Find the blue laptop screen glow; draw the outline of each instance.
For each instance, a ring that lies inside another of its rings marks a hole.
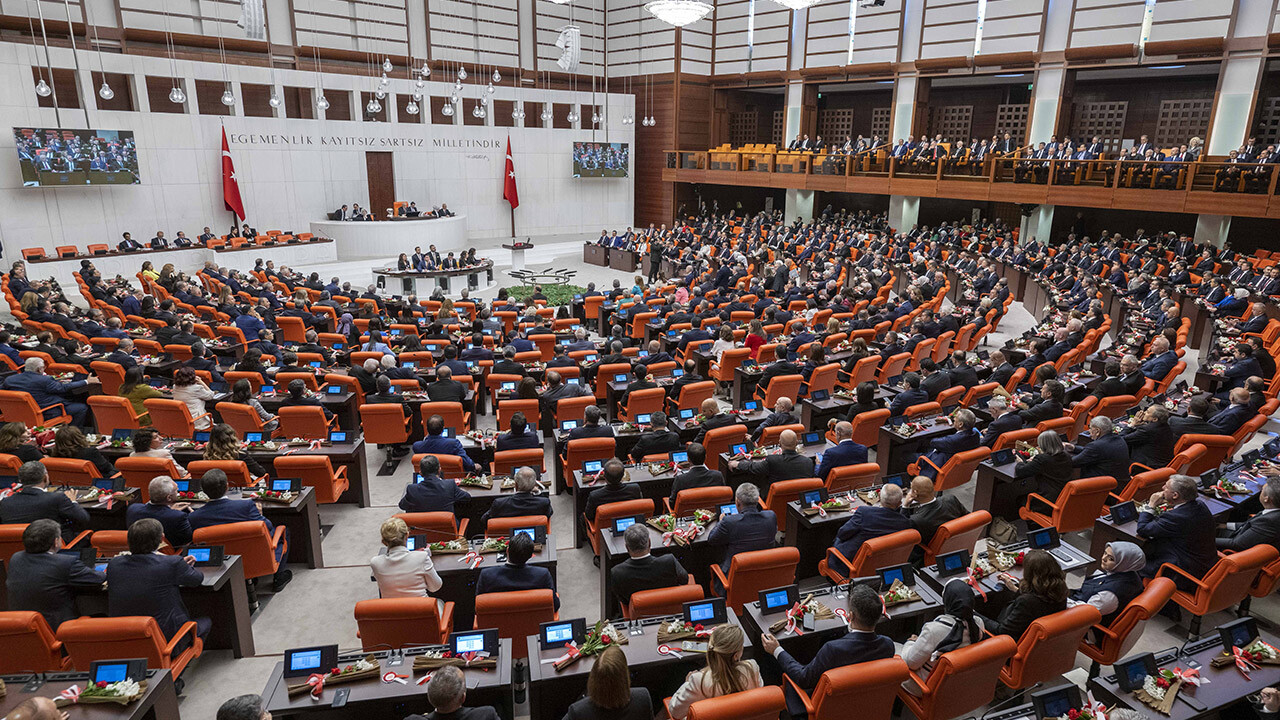
[[[290,669],[296,671],[316,669],[320,667],[322,656],[322,651],[318,649],[309,651],[295,653],[291,655]]]
[[[624,531],[635,523],[635,517],[627,517],[625,518],[620,518],[615,520],[614,525],[614,529],[616,532],[620,532]]]
[[[573,627],[572,623],[563,623],[556,625],[547,627],[545,631],[546,635],[545,637],[548,644],[557,643],[567,643],[573,641]]]
[[[211,548],[205,547],[203,548],[190,548],[188,551],[188,555],[198,562],[205,562],[209,560],[211,556]]]
[[[691,621],[696,623],[712,619],[715,614],[714,603],[706,603],[697,605],[690,606],[690,617]]]
[[[784,589],[767,593],[765,597],[766,605],[766,610],[771,610],[786,606],[788,603],[788,592]]]
[[[101,664],[97,666],[97,673],[95,678],[95,682],[103,682],[112,683],[122,681],[127,679],[128,663],[112,663],[110,664]]]
[[[455,638],[455,652],[459,653],[474,652],[479,652],[484,650],[484,634],[474,634],[460,635]]]

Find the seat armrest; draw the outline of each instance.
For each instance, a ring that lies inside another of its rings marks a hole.
[[[1175,565],[1168,563],[1163,563],[1159,569],[1156,577],[1163,577],[1166,570],[1171,570],[1191,581],[1199,588],[1208,590],[1208,586],[1201,581]]]
[[[65,546],[69,548],[74,547],[91,537],[94,532],[91,530],[85,530],[78,534],[68,543]]]
[[[55,408],[59,408],[59,412],[63,415],[66,415],[65,408],[63,403],[55,403],[45,407],[41,407],[40,409],[42,413],[45,411]]]
[[[846,580],[853,577],[852,572],[854,565],[854,563],[847,559],[840,551],[833,547],[827,548],[827,552],[834,555],[838,559],[849,569],[850,574]],[[833,570],[830,566],[828,570]]]
[[[710,567],[711,572],[725,589],[725,594],[728,595],[729,584],[727,579],[718,565],[712,564]]]
[[[1031,507],[1031,501],[1034,499],[1043,503],[1054,509],[1055,511],[1060,510],[1060,506],[1050,501],[1037,493],[1033,492],[1028,495],[1026,507],[1024,508],[1031,512],[1034,512]]]
[[[942,469],[938,466],[931,460],[925,455],[920,455],[917,461],[922,461],[926,463],[933,468],[937,473],[941,473]]]
[[[463,518],[459,524],[458,529],[458,537],[466,537],[466,533],[469,523],[470,518]]]
[[[192,644],[194,644],[197,638],[197,624],[193,621],[187,621],[168,643],[165,647],[165,653],[169,656],[171,663],[173,658],[172,656],[175,649],[182,639],[184,635],[190,634]]]
[[[347,474],[347,469],[348,469],[346,465],[340,465],[334,475],[335,479],[345,479]]]
[[[784,673],[783,678],[786,684],[790,686],[795,692],[802,702],[805,709],[806,714],[811,717],[815,715],[815,711],[810,696],[803,689],[798,686],[790,676]]]
[[[1134,462],[1130,466],[1130,476],[1138,474],[1142,472],[1149,472],[1154,469],[1140,463]],[[1135,468],[1141,468],[1141,471],[1135,472]]]
[[[444,607],[439,619],[439,625],[442,635],[442,642],[446,641],[453,628],[455,603],[450,601],[444,603]]]

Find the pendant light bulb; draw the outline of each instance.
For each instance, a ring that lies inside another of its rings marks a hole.
[[[41,97],[49,97],[52,92],[51,88],[42,77],[35,87],[36,94]]]
[[[389,58],[384,58],[382,68],[385,73],[389,73],[393,70],[393,66]]]
[[[411,100],[405,107],[406,112],[410,115],[415,116],[419,113],[419,107],[416,101]]]
[[[495,69],[491,77],[493,83],[501,83],[501,76],[498,70]]]
[[[99,96],[104,100],[111,100],[114,96],[114,91],[105,80],[104,81],[98,91]]]
[[[186,97],[185,92],[179,87],[174,87],[169,94],[170,101],[176,104],[180,104],[185,103]]]
[[[468,76],[465,67],[460,66],[457,72],[457,77],[458,81],[462,81],[466,80]]]
[[[442,115],[448,117],[452,117],[454,114],[454,107],[452,103],[448,103],[442,107],[441,111]]]
[[[235,105],[235,97],[230,89],[226,89],[221,97],[221,103],[229,107]]]
[[[324,95],[321,94],[316,97],[316,106],[321,110],[326,110],[330,108],[330,103]]]

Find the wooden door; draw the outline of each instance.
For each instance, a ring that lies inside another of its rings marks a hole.
[[[367,177],[368,185],[369,208],[376,219],[381,220],[388,217],[387,210],[393,207],[395,200],[395,184],[392,152],[366,152]]]

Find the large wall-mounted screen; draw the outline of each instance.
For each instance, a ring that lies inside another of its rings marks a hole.
[[[573,177],[608,177],[619,178],[628,176],[629,160],[629,143],[574,142],[573,151]]]
[[[133,131],[32,128],[20,127],[13,129],[24,187],[43,187],[140,184],[140,175]]]

